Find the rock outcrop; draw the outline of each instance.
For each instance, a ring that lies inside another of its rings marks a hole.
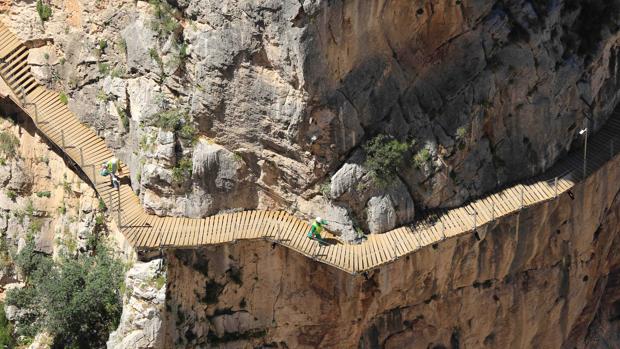
[[[176,250],[167,254],[168,272],[168,292],[164,329],[166,347],[191,347],[358,348],[525,347],[550,348],[573,347],[584,348],[614,346],[617,342],[617,277],[620,217],[620,156],[573,189],[573,199],[567,194],[502,218],[489,225],[480,227],[477,236],[465,234],[425,248],[364,275],[349,275],[284,248],[270,246],[265,242],[242,242],[199,250]]]
[[[163,348],[161,326],[163,321],[164,307],[166,295],[166,275],[162,265],[162,260],[154,260],[145,263],[137,262],[127,273],[125,279],[126,290],[124,295],[123,310],[118,328],[111,334],[106,346],[111,349],[116,348],[120,349],[129,348]]]
[[[306,217],[325,208],[347,211],[332,228],[348,237],[355,228],[379,232],[412,220],[415,205],[419,208],[452,207],[502,184],[540,172],[555,163],[578,139],[577,131],[584,126],[597,130],[618,102],[618,1],[437,1],[405,0],[374,3],[361,1],[223,1],[201,0],[99,3],[94,5],[73,1],[52,1],[52,18],[41,23],[33,3],[13,2],[0,17],[33,48],[30,60],[35,75],[45,84],[69,95],[69,108],[95,129],[131,168],[134,188],[141,192],[146,209],[160,215],[203,216],[235,208],[286,208]],[[358,182],[360,173],[349,169],[367,141],[380,133],[416,143],[404,156],[395,186],[398,196],[372,185],[354,188],[364,199],[354,203],[325,195],[327,186]],[[205,141],[236,157],[218,157],[219,169],[241,165],[225,190],[187,169],[205,169]],[[421,161],[410,160],[422,151]],[[588,126],[584,115],[592,115]],[[161,114],[174,109],[178,114]]]

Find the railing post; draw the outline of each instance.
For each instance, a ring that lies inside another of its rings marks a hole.
[[[120,229],[122,228],[121,217],[121,205],[120,194],[120,190],[117,191],[118,205],[117,210],[118,224],[118,228]]]
[[[523,209],[524,205],[524,187],[522,184],[521,188],[520,203],[520,209]]]
[[[477,212],[474,208],[474,223],[473,223],[474,225],[473,230],[476,231],[477,231]]]
[[[556,176],[554,180],[554,198],[557,198],[558,196],[558,177]]]
[[[95,185],[96,188],[97,185],[97,181],[96,168],[95,164],[91,164],[90,166],[92,167],[93,181]]]
[[[491,210],[492,212],[492,221],[496,220],[495,219],[495,203],[496,202],[492,201],[492,208],[491,206],[492,210]]]
[[[441,221],[440,219],[442,230],[442,235],[444,240],[446,239],[445,228],[445,224],[442,219]]]

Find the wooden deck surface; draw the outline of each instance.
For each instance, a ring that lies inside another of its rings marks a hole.
[[[580,153],[570,154],[544,174],[505,188],[457,208],[434,212],[414,225],[400,227],[382,234],[372,234],[360,245],[336,244],[321,246],[305,237],[310,225],[283,211],[266,211],[256,210],[217,215],[202,219],[175,217],[159,217],[145,213],[137,196],[126,180],[118,190],[111,188],[109,179],[98,175],[99,165],[114,155],[99,136],[91,129],[80,122],[61,100],[58,93],[47,89],[36,82],[27,63],[28,49],[4,25],[0,23],[0,75],[13,93],[12,100],[29,115],[43,134],[65,152],[87,175],[100,197],[105,201],[110,213],[129,242],[137,249],[145,250],[172,247],[178,248],[220,244],[245,239],[269,239],[309,257],[351,273],[363,272],[389,262],[448,237],[467,233],[498,218],[532,205],[552,199],[570,189],[582,176],[583,159]],[[594,171],[616,154],[616,148],[620,148],[620,118],[616,112],[598,134],[589,139],[587,173]],[[130,170],[123,165],[123,172],[126,177]]]

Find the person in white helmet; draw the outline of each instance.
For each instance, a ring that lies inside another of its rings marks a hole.
[[[100,173],[104,177],[110,175],[111,184],[115,189],[119,189],[120,183],[116,174],[117,170],[120,174],[122,170],[120,166],[120,162],[117,158],[113,157],[111,159],[104,163],[102,165]]]
[[[307,235],[309,239],[315,239],[322,240],[322,237],[320,233],[322,232],[324,224],[325,225],[327,225],[327,221],[321,218],[322,217],[317,217],[313,223],[310,230]]]

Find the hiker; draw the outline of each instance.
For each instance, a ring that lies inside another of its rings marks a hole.
[[[120,183],[116,175],[116,172],[122,173],[120,166],[120,162],[117,158],[113,157],[106,162],[102,164],[102,166],[100,174],[103,176],[110,176],[111,184],[115,189],[119,189]]]
[[[327,225],[327,221],[321,218],[322,217],[317,217],[312,225],[310,230],[307,235],[309,239],[315,239],[322,240],[321,234],[320,234],[323,229],[323,225]]]

